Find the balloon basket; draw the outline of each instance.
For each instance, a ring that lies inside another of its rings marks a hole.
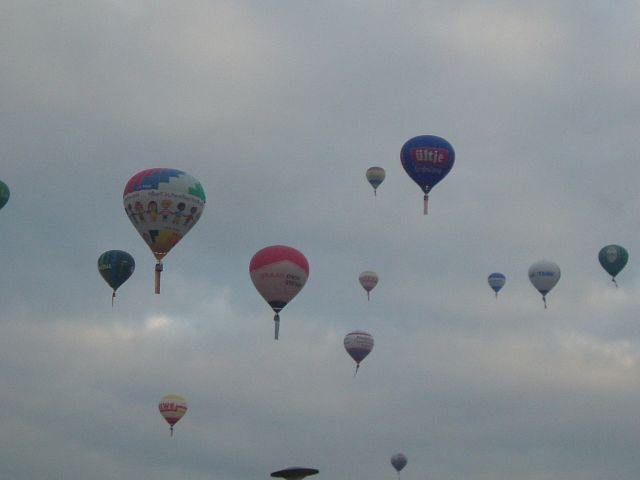
[[[158,262],[155,267],[155,292],[156,294],[160,294],[160,285],[161,273],[163,270],[163,266],[161,262]]]
[[[274,315],[275,328],[274,335],[274,339],[277,340],[279,339],[279,322],[280,320],[279,315],[277,312],[275,316]]]
[[[428,195],[426,194],[424,195],[423,210],[423,214],[426,215],[428,214]]]

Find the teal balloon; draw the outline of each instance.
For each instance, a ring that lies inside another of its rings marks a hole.
[[[619,245],[612,244],[604,247],[600,250],[598,258],[601,265],[612,277],[615,282],[615,276],[624,268],[628,261],[628,253],[626,249]]]
[[[98,269],[100,274],[113,290],[115,295],[115,291],[133,274],[135,267],[135,262],[132,256],[128,252],[117,250],[111,250],[102,253],[98,259]]]
[[[8,201],[10,196],[10,192],[9,188],[4,182],[0,181],[0,210]]]

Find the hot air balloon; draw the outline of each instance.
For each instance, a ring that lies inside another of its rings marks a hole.
[[[372,351],[374,344],[374,339],[370,333],[363,331],[354,331],[347,334],[344,339],[344,347],[347,352],[353,359],[356,363],[356,368],[354,376],[357,374],[360,364],[368,355]]]
[[[205,205],[205,194],[200,182],[190,175],[179,170],[164,168],[153,168],[136,173],[127,183],[123,195],[124,207],[129,219],[148,245],[157,260],[155,279],[155,293],[160,294],[160,276],[163,269],[162,260],[167,254],[199,220]]]
[[[377,273],[372,271],[363,271],[359,276],[359,281],[361,285],[366,291],[368,300],[370,299],[370,293],[373,288],[377,285],[379,279]]]
[[[400,472],[407,464],[407,457],[402,453],[397,453],[393,455],[392,456],[390,460],[393,467],[398,473],[398,478],[400,478]]]
[[[109,250],[100,255],[97,262],[98,269],[100,274],[106,282],[110,285],[113,290],[112,297],[112,306],[118,287],[124,283],[132,274],[135,268],[135,262],[132,256],[127,252],[119,250]]]
[[[313,468],[301,467],[289,467],[282,470],[276,471],[271,473],[270,476],[276,478],[282,478],[286,480],[301,480],[306,477],[319,473],[319,470]]]
[[[454,164],[455,156],[454,150],[450,143],[442,138],[431,135],[422,135],[410,139],[402,147],[400,156],[402,165],[407,173],[422,190],[424,194],[424,214],[427,215],[428,205],[428,195],[432,188],[448,174]]]
[[[490,287],[494,290],[496,299],[498,297],[498,293],[504,285],[506,281],[505,275],[501,273],[496,272],[488,275],[488,283]]]
[[[256,289],[272,308],[275,313],[274,319],[275,323],[275,340],[279,338],[279,313],[300,291],[306,283],[309,273],[309,263],[303,254],[294,248],[282,245],[276,245],[263,248],[252,257],[249,267],[251,279]]]
[[[628,253],[626,249],[619,245],[607,245],[600,250],[598,258],[601,265],[612,277],[611,279],[615,286],[618,286],[615,278],[618,273],[624,268],[628,261]]]
[[[4,182],[0,181],[0,209],[4,207],[4,206],[8,201],[10,196],[10,192],[9,188]]]
[[[179,395],[171,394],[163,397],[159,403],[159,409],[160,413],[168,424],[170,425],[170,434],[173,435],[174,425],[183,417],[187,410],[187,403],[185,398]]]
[[[383,168],[375,166],[377,167],[370,167],[366,172],[366,178],[372,186],[374,190],[374,197],[376,194],[377,189],[384,180],[386,175],[385,171]]]
[[[528,272],[529,279],[533,285],[542,295],[545,309],[547,308],[546,295],[557,283],[561,274],[559,266],[554,262],[545,260],[541,260],[531,265]]]

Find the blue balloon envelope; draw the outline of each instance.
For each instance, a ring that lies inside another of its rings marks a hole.
[[[502,288],[506,282],[506,278],[504,274],[496,272],[489,275],[487,280],[490,287],[494,290],[496,298],[497,298],[499,292]]]
[[[405,170],[409,176],[422,190],[424,194],[424,214],[427,214],[428,195],[431,189],[447,175],[453,166],[455,159],[455,152],[451,144],[441,137],[430,135],[421,135],[410,139],[403,146],[401,150],[401,162]]]

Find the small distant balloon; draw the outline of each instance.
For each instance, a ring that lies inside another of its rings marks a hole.
[[[441,137],[430,135],[422,135],[410,139],[402,147],[400,156],[402,165],[405,170],[411,179],[420,187],[424,194],[424,214],[426,215],[428,211],[428,197],[430,190],[447,175],[453,166],[455,159],[455,152],[451,144]]]
[[[490,288],[494,290],[496,299],[498,296],[498,292],[502,289],[506,282],[506,278],[504,274],[497,272],[491,273],[488,277],[488,283]]]
[[[376,272],[370,271],[363,271],[359,276],[359,281],[361,285],[367,293],[367,297],[369,301],[370,298],[370,293],[373,288],[377,285],[379,278]]]
[[[4,182],[0,181],[0,209],[1,209],[5,206],[8,201],[10,196],[10,192],[9,188]]]
[[[611,276],[612,281],[617,288],[618,285],[615,276],[624,268],[628,261],[628,253],[626,249],[619,245],[611,244],[613,245],[608,245],[602,248],[599,252],[598,258],[601,265]]]
[[[187,403],[185,398],[179,395],[170,394],[163,397],[159,403],[159,410],[161,414],[170,427],[170,434],[173,435],[174,425],[183,417],[187,410]]]
[[[308,278],[309,272],[309,265],[305,256],[299,250],[283,245],[274,245],[262,249],[253,256],[250,262],[249,268],[251,279],[255,287],[275,312],[275,340],[279,338],[279,313],[303,288]]]
[[[100,255],[97,262],[98,269],[100,274],[113,290],[112,297],[112,306],[116,295],[116,291],[133,273],[135,269],[135,262],[132,256],[127,252],[119,250],[109,250]]]
[[[546,296],[552,288],[556,285],[560,278],[561,274],[559,266],[554,262],[546,260],[541,260],[531,265],[528,272],[529,279],[533,285],[542,295],[545,309],[546,307],[547,309]]]
[[[407,457],[402,453],[397,453],[393,455],[392,456],[390,460],[393,467],[398,473],[398,477],[400,477],[400,472],[407,464]]]
[[[126,184],[123,195],[124,208],[128,218],[150,248],[157,260],[155,271],[155,293],[160,294],[160,278],[163,267],[162,260],[169,252],[189,231],[199,221],[205,205],[205,194],[201,183],[190,175],[179,170],[164,168],[152,168],[136,173]]]
[[[359,331],[353,331],[347,334],[344,339],[344,348],[356,363],[356,368],[354,376],[357,374],[360,364],[369,354],[372,350],[374,345],[374,340],[371,334],[367,332],[358,330]]]
[[[374,166],[376,167],[370,167],[366,172],[366,177],[368,181],[372,186],[374,190],[374,197],[376,194],[377,189],[384,180],[386,175],[386,173],[384,169],[380,167]]]

